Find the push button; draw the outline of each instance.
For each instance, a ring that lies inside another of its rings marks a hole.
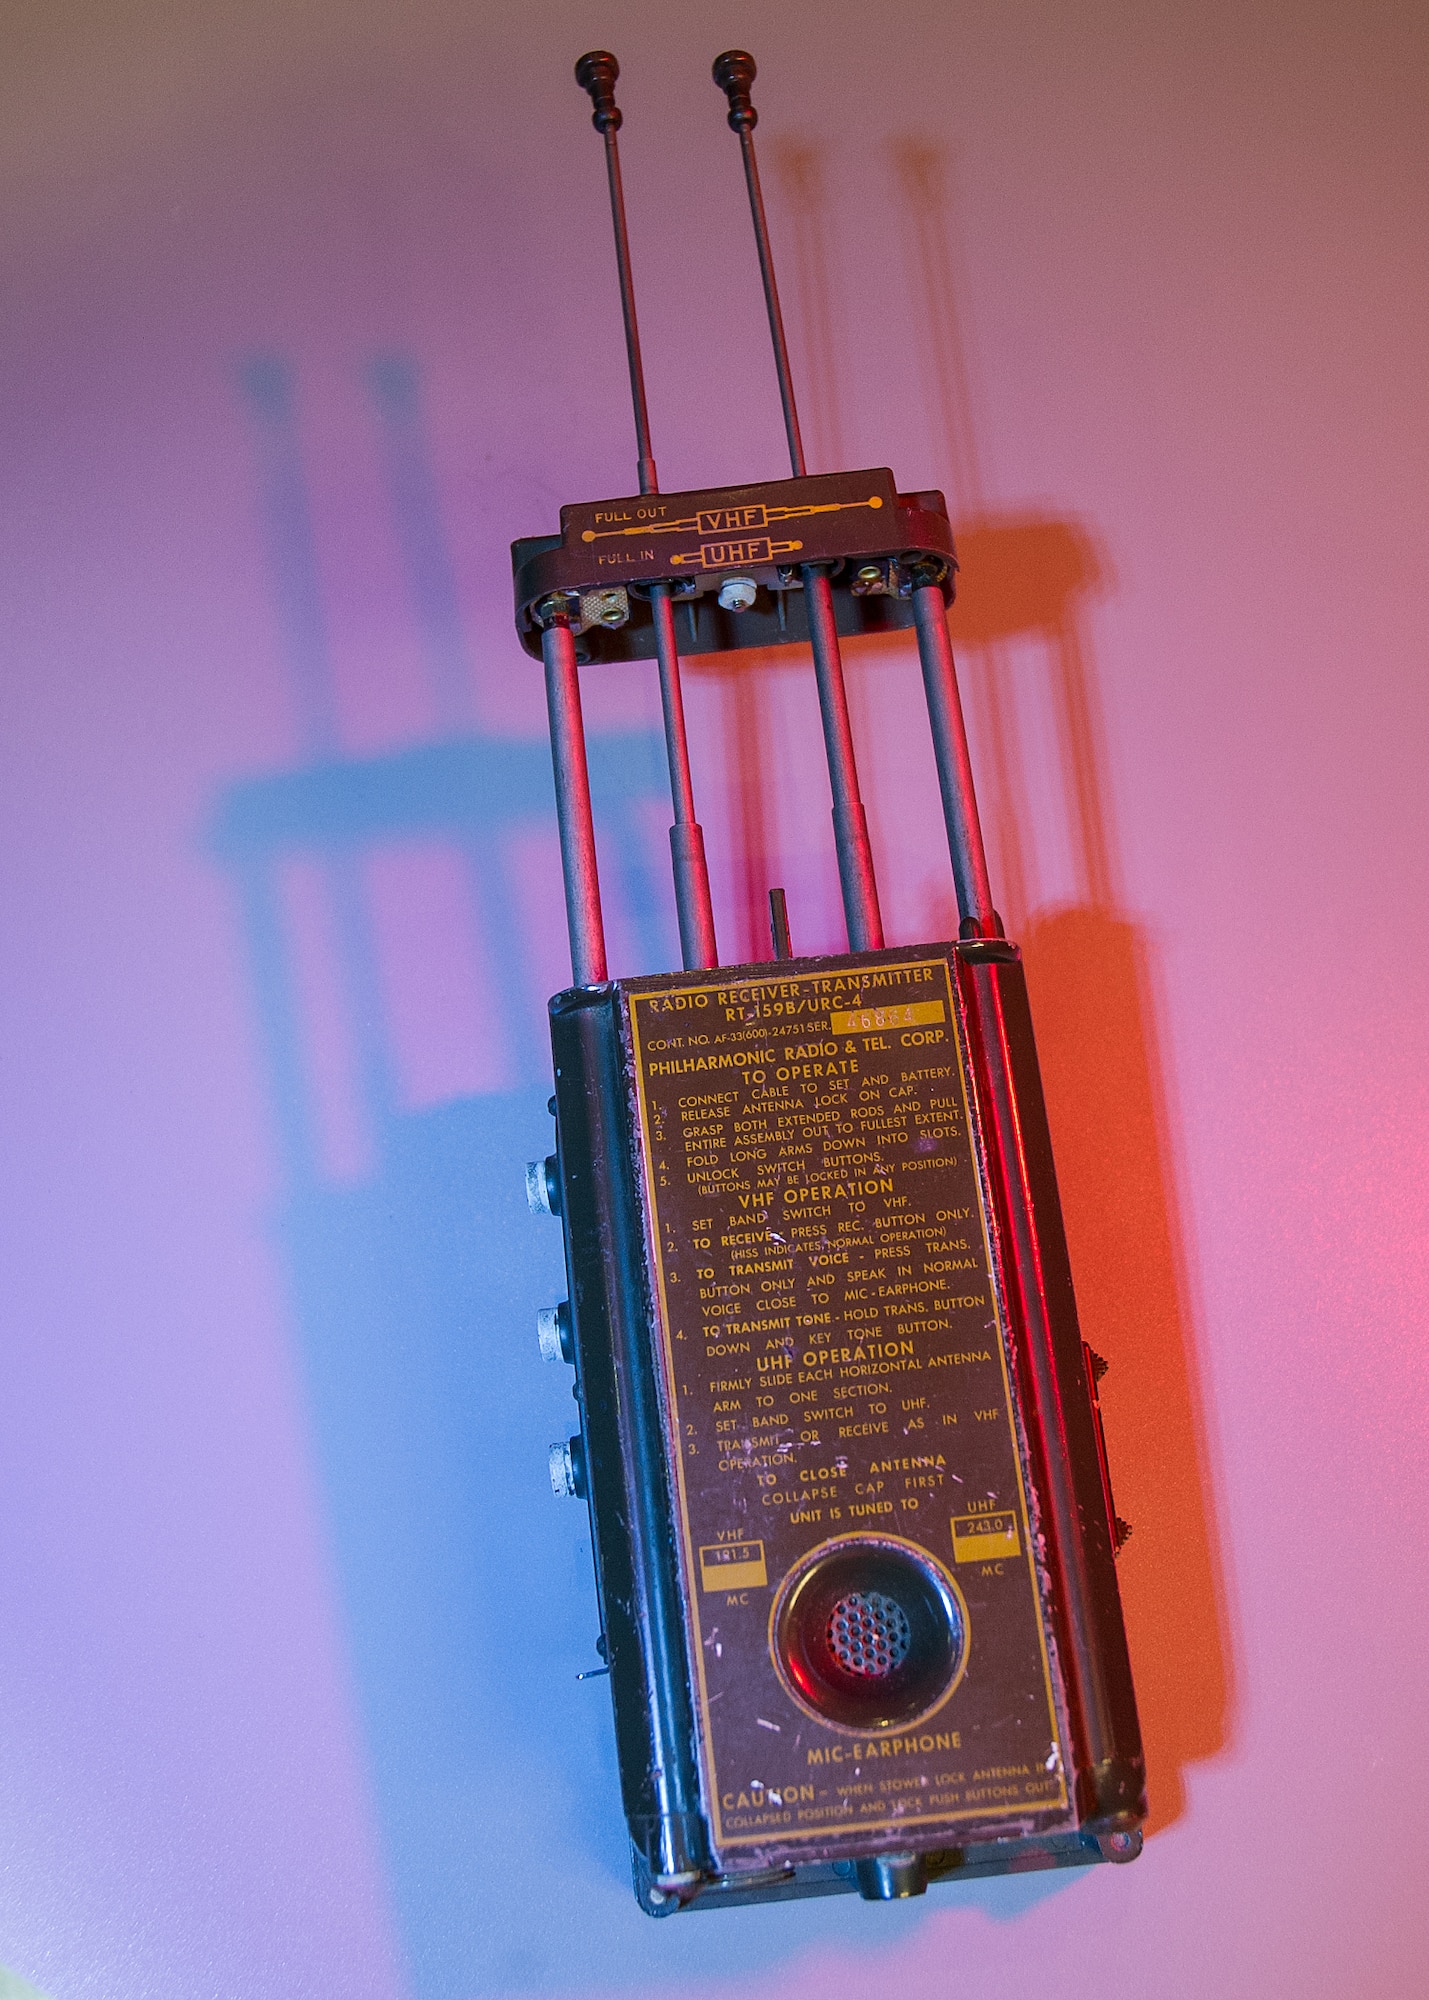
[[[559,1217],[561,1212],[560,1191],[557,1155],[551,1155],[542,1160],[528,1162],[525,1171],[525,1182],[528,1205],[533,1214]]]
[[[554,1307],[542,1309],[537,1313],[537,1334],[540,1353],[543,1360],[574,1362],[574,1351],[569,1304],[564,1301]]]
[[[577,1436],[562,1444],[553,1444],[548,1450],[548,1470],[553,1493],[558,1497],[585,1497],[587,1488],[584,1446],[581,1438]]]

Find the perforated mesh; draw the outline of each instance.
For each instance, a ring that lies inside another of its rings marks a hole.
[[[900,1603],[878,1592],[854,1592],[839,1600],[831,1613],[827,1636],[831,1652],[843,1671],[867,1679],[882,1679],[894,1671],[907,1657],[911,1641],[910,1623]]]

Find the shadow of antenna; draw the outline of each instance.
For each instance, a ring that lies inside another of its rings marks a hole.
[[[379,1153],[396,1112],[395,1062],[361,864],[372,855],[416,838],[447,841],[466,857],[475,930],[488,941],[498,1004],[488,1011],[489,1030],[514,1044],[517,1079],[537,1084],[549,1062],[538,1026],[545,1002],[530,977],[530,913],[521,914],[509,876],[504,839],[517,829],[549,829],[554,795],[545,740],[487,736],[473,727],[474,687],[454,577],[422,429],[418,373],[405,357],[381,357],[368,372],[397,533],[439,733],[426,744],[373,757],[344,757],[338,752],[336,706],[311,519],[300,455],[291,371],[267,355],[247,362],[240,375],[257,445],[260,508],[284,656],[294,694],[302,758],[293,768],[237,783],[220,799],[213,823],[213,845],[240,881],[265,1047],[289,1183],[315,1178],[310,1087],[305,1081],[290,950],[285,943],[278,875],[284,863],[300,855],[318,862],[328,896],[343,1008],[356,1050],[363,1105]],[[658,965],[668,953],[670,929],[644,853],[640,814],[659,797],[658,738],[642,732],[591,737],[592,777],[609,871],[625,902],[642,962]]]
[[[1192,1294],[1174,1168],[1179,1127],[1160,1045],[1156,953],[1147,931],[1124,908],[1111,821],[1087,607],[1108,576],[1092,532],[1076,518],[990,508],[978,449],[975,395],[961,313],[962,285],[946,156],[913,139],[895,146],[893,164],[904,200],[912,284],[925,330],[922,361],[959,502],[959,586],[951,630],[971,681],[987,759],[1001,904],[1023,946],[1084,1334],[1114,1367],[1103,1392],[1120,1510],[1143,1525],[1121,1558],[1120,1577],[1144,1731],[1154,1832],[1181,1814],[1186,1766],[1221,1749],[1228,1729],[1227,1607],[1215,1531],[1190,1305]],[[1041,674],[1025,692],[1049,716],[1076,887],[1069,902],[1038,903],[1022,829],[1036,823],[1018,737],[1012,674]]]
[[[894,143],[893,156],[917,306],[913,315],[922,370],[949,467],[961,571],[957,587],[960,602],[974,576],[963,549],[969,527],[988,513],[962,305],[967,289],[957,259],[948,186],[950,167],[945,149],[911,137]],[[1030,819],[1011,684],[1010,633],[986,635],[965,679],[988,763],[984,821],[996,859],[999,907],[1013,932],[1019,932],[1030,903],[1025,831]]]
[[[474,677],[464,634],[455,570],[446,539],[423,423],[419,371],[409,356],[387,353],[374,359],[367,370],[367,386],[377,419],[379,446],[387,478],[392,515],[440,734],[466,732],[476,745]],[[504,797],[504,811],[482,812],[451,821],[449,832],[462,853],[471,917],[480,935],[503,943],[488,959],[497,985],[500,1020],[519,1079],[535,1079],[544,1074],[547,1058],[539,1028],[544,999],[529,976],[529,955],[510,947],[522,936],[501,834],[507,826],[530,815],[531,793],[522,798]],[[512,773],[493,770],[472,771],[473,799],[501,798]]]
[[[246,362],[240,377],[254,425],[258,464],[260,510],[286,667],[294,695],[299,742],[305,759],[332,763],[337,753],[337,713],[310,510],[297,440],[291,372],[276,357],[262,356]],[[352,849],[334,845],[318,849],[342,988],[346,993],[362,1103],[374,1139],[380,1144],[394,1112],[395,1091],[368,908]],[[274,1077],[296,1086],[295,1046],[288,1029],[295,986],[285,953],[251,961],[271,973],[268,990],[259,994],[258,1012]],[[290,1181],[295,1185],[311,1180],[316,1171],[311,1110],[305,1093],[298,1089],[276,1115]],[[249,947],[281,945],[282,925],[273,871],[259,867],[241,874],[241,902],[249,923]]]
[[[391,509],[433,698],[437,733],[445,734],[475,727],[474,678],[464,635],[455,571],[445,536],[423,419],[419,370],[407,355],[388,353],[374,357],[366,372],[367,386],[378,423],[379,440],[391,501]]]
[[[254,434],[261,525],[300,747],[293,764],[229,783],[212,805],[207,848],[233,881],[283,1178],[269,1227],[282,1258],[303,1369],[372,1780],[395,1903],[415,1965],[446,1953],[470,1991],[480,1940],[509,1923],[539,1932],[550,1853],[563,1845],[569,1869],[600,1867],[580,1850],[580,1798],[604,1796],[599,1731],[532,1738],[529,1702],[555,1706],[590,1660],[596,1613],[584,1576],[571,1582],[588,1612],[575,1632],[549,1574],[569,1558],[570,1522],[542,1504],[549,1382],[521,1332],[560,1290],[560,1233],[540,1230],[527,1215],[521,1165],[550,1146],[549,1065],[531,967],[544,915],[525,906],[508,877],[508,843],[533,834],[555,843],[551,760],[546,738],[497,738],[476,728],[476,688],[422,423],[419,374],[400,356],[375,362],[366,379],[437,730],[430,739],[374,756],[344,755],[289,366],[266,355],[247,362],[239,382]],[[467,861],[471,923],[493,982],[482,998],[481,1028],[516,1051],[514,1088],[404,1106],[369,893],[372,861],[413,844],[451,848]],[[648,965],[667,962],[674,932],[644,856],[644,819],[661,809],[661,740],[647,731],[590,735],[592,783],[612,896]],[[317,1029],[305,1008],[287,874],[298,864],[320,884],[332,977],[371,1142],[366,1168],[339,1180],[323,1157]],[[498,1849],[531,1886],[528,1908],[501,1877],[499,1914],[480,1893]],[[545,1801],[520,1832],[504,1802],[518,1793]],[[526,1633],[533,1656],[513,1675],[510,1630]],[[449,1990],[422,1973],[419,1991]]]
[[[811,447],[810,470],[842,470],[847,462],[841,412],[841,377],[837,321],[833,312],[829,251],[829,210],[824,145],[802,138],[788,137],[777,141],[771,149],[776,181],[792,224],[795,322],[801,333],[805,364],[800,372],[804,426]]]

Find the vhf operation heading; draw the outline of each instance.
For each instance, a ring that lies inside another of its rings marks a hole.
[[[587,1501],[636,1895],[650,1915],[856,1890],[871,1901],[919,1895],[931,1881],[1137,1857],[1145,1773],[1114,1561],[1126,1531],[1113,1506],[1096,1384],[1104,1367],[1080,1336],[1021,959],[993,905],[947,622],[957,563],[943,495],[899,492],[888,469],[809,475],[805,462],[755,153],[754,60],[730,50],[712,66],[742,157],[788,443],[788,480],[665,495],[653,460],[620,168],[615,57],[592,51],[575,66],[604,144],[638,451],[638,494],[561,508],[560,533],[513,544],[517,632],[544,663],[573,983],[550,1001],[557,1149],[527,1170],[531,1207],[562,1222],[569,1297],[540,1316],[542,1353],[574,1365],[580,1431],[550,1453],[552,1486]],[[848,954],[794,958],[781,891],[771,891],[772,958],[721,968],[681,699],[680,656],[782,644],[811,648],[827,761]],[[674,813],[670,835],[683,971],[628,979],[608,978],[579,669],[653,655],[658,668]],[[840,637],[915,630],[960,919],[957,939],[887,950],[849,719]]]

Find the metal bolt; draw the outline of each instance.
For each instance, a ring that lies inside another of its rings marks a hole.
[[[754,604],[757,596],[757,585],[754,579],[746,576],[733,576],[723,579],[718,591],[718,603],[726,611],[745,611]]]

